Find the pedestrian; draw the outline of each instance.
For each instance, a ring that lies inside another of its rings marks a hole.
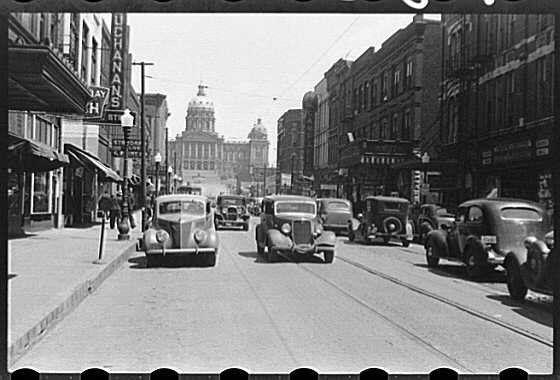
[[[115,228],[115,224],[118,223],[121,217],[121,209],[122,195],[119,191],[116,196],[114,194],[111,198],[112,202],[109,214],[110,214],[110,228],[113,229]]]

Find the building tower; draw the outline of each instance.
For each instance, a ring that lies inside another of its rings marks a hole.
[[[192,98],[188,104],[186,119],[186,131],[202,131],[215,133],[215,127],[214,104],[212,100],[207,96],[206,92],[207,86],[200,84],[198,87],[198,92],[196,97]]]

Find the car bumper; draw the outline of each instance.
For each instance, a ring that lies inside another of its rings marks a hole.
[[[392,238],[401,240],[402,239],[408,240],[412,241],[412,237],[407,235],[408,234],[395,234],[380,232],[375,232],[377,233],[372,233],[368,235],[368,240],[372,240],[376,238]]]
[[[222,226],[243,226],[248,224],[249,222],[249,220],[225,220],[217,219],[216,221],[217,225]]]
[[[348,225],[344,224],[344,225],[326,224],[325,224],[323,226],[324,230],[336,232],[334,233],[348,233]]]
[[[283,247],[272,247],[275,251],[280,253],[292,255],[306,255],[315,254],[323,252],[334,252],[335,248],[334,246],[318,245],[313,246],[293,246],[289,248]]]
[[[490,251],[487,251],[487,260],[488,264],[495,265],[503,265],[505,258],[505,257],[497,253],[492,250],[488,250]]]
[[[145,255],[160,255],[165,256],[170,255],[168,256],[187,255],[193,255],[214,253],[216,252],[216,248],[174,248],[168,249],[156,248],[152,248],[145,251]]]

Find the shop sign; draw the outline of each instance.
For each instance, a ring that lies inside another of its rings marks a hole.
[[[552,174],[549,172],[545,172],[538,175],[538,197],[539,203],[543,205],[549,215],[552,216],[553,212],[552,182]]]
[[[127,55],[126,38],[126,13],[113,13],[112,16],[111,39],[112,44],[111,51],[111,60],[110,89],[109,108],[119,110],[124,108],[124,89],[126,88],[125,77],[126,68],[124,67],[125,63],[125,56]]]
[[[109,92],[109,88],[96,86],[90,86],[89,88],[91,97],[86,106],[86,112],[84,116],[85,119],[97,119],[103,117],[104,108],[106,104]]]
[[[542,140],[537,140],[535,144],[536,150],[536,156],[544,156],[549,154],[549,140],[547,139],[540,139]]]
[[[124,149],[121,147],[113,147],[111,150],[113,157],[124,157]],[[140,150],[131,150],[129,149],[127,153],[128,153],[128,158],[141,158],[141,154]],[[148,155],[146,151],[145,156],[148,159]]]
[[[281,173],[281,185],[284,186],[291,186],[291,174],[289,174]]]
[[[519,160],[530,160],[532,152],[532,140],[527,140],[523,141],[500,145],[494,147],[493,152],[493,159],[494,163],[501,163]]]

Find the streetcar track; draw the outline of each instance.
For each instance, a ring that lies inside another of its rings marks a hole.
[[[429,342],[395,321],[388,317],[371,306],[369,303],[350,293],[337,284],[307,268],[298,264],[296,261],[296,265],[301,269],[311,274],[315,277],[328,284],[347,297],[351,299],[375,314],[377,316],[382,319],[402,333],[414,342],[419,343],[431,352],[443,357],[465,371],[472,373],[475,371],[456,359],[442,351]]]
[[[344,257],[337,256],[336,259],[381,278],[420,294],[438,301],[442,303],[460,310],[478,318],[497,325],[524,337],[532,340],[547,346],[553,349],[553,342],[546,338],[522,328],[496,318],[490,315],[475,309],[429,291],[412,284],[403,281],[397,278],[382,272],[378,271],[367,266]]]

